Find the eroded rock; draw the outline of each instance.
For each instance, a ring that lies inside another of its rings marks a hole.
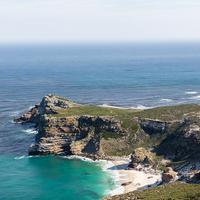
[[[177,178],[177,174],[171,167],[167,167],[166,169],[162,174],[162,182],[165,183],[174,182]]]
[[[131,162],[130,162],[128,167],[131,168],[136,168],[139,164],[146,165],[153,165],[155,161],[154,160],[155,157],[154,153],[150,152],[149,150],[145,150],[147,149],[140,147],[142,148],[139,148],[135,149],[133,154],[131,156]]]
[[[35,139],[35,143],[30,146],[29,151],[29,155],[45,155],[49,154],[64,155],[78,155],[90,157],[94,158],[100,156],[100,144],[101,132],[106,131],[112,134],[119,134],[123,131],[122,129],[121,122],[112,117],[106,116],[90,116],[86,115],[80,116],[54,117],[57,113],[64,110],[66,113],[68,108],[81,106],[66,99],[52,95],[48,95],[43,98],[40,105],[36,106],[16,120],[17,122],[28,123],[26,122],[36,123],[38,129],[38,133]]]

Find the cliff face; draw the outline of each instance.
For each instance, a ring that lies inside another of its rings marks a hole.
[[[120,122],[110,117],[104,117],[82,116],[60,117],[56,118],[45,115],[41,117],[39,128],[39,132],[36,137],[36,141],[34,145],[32,145],[28,153],[32,155],[35,154],[50,154],[69,155],[73,154],[74,155],[78,155],[90,157],[100,157],[100,133],[103,131],[108,131],[114,134],[120,134],[122,131],[121,127]]]
[[[191,158],[192,159],[199,159],[200,157],[200,126],[199,128],[200,119],[198,115],[196,115],[194,119],[194,117],[188,117],[183,120],[174,132],[173,132],[164,140],[162,142],[158,147],[157,150],[159,154],[167,156],[172,159],[175,160],[183,160]]]
[[[157,166],[161,156],[173,161],[184,163],[184,165],[176,165],[175,168],[180,171],[192,164],[194,170],[199,170],[200,150],[200,106],[196,105],[187,105],[158,108],[144,111],[107,108],[89,105],[80,105],[61,97],[50,95],[43,98],[40,104],[36,106],[16,120],[16,122],[27,123],[34,123],[38,130],[34,143],[29,150],[29,155],[45,155],[49,154],[62,155],[77,155],[89,157],[93,159],[100,158],[108,158],[111,156],[127,156],[132,154],[132,160],[130,164],[133,167],[139,163]]]
[[[106,116],[92,116],[86,115],[76,116],[71,116],[61,117],[57,114],[61,111],[67,111],[68,108],[73,107],[78,109],[81,105],[76,104],[68,100],[54,96],[50,95],[44,97],[40,104],[36,106],[16,120],[17,122],[26,123],[35,123],[38,129],[38,133],[36,136],[35,143],[30,146],[29,153],[31,155],[45,155],[49,154],[66,155],[77,155],[90,157],[95,159],[101,157],[102,154],[100,146],[101,133],[106,132],[115,135],[119,135],[123,133],[120,121],[112,117]]]

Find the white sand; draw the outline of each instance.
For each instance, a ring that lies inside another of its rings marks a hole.
[[[119,184],[119,185],[120,186],[110,193],[110,195],[114,195],[126,193],[137,190],[148,189],[146,188],[152,187],[158,185],[161,181],[161,173],[159,172],[155,172],[154,170],[147,168],[138,167],[138,170],[132,169],[127,169],[129,160],[113,160],[112,163],[113,163],[113,167],[108,168],[108,170],[114,172],[112,173],[117,173],[116,180]]]

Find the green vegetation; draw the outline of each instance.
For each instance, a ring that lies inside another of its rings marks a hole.
[[[116,139],[122,137],[122,135],[118,134],[114,134],[111,132],[106,131],[102,131],[101,133],[101,137],[107,140],[111,138],[115,138]]]
[[[112,156],[129,155],[133,152],[134,148],[143,147],[148,149],[160,144],[166,136],[165,134],[159,135],[154,135],[150,136],[147,134],[143,134],[143,131],[137,131],[141,129],[137,120],[139,118],[146,118],[162,120],[164,121],[179,120],[185,115],[192,115],[196,113],[196,112],[200,112],[200,106],[195,104],[185,105],[181,105],[155,108],[147,110],[125,109],[112,108],[108,108],[92,105],[79,105],[74,103],[74,106],[66,109],[59,109],[55,110],[57,114],[48,115],[49,117],[58,118],[62,117],[81,116],[85,115],[94,116],[109,116],[119,120],[122,122],[122,127],[127,130],[122,134],[114,134],[110,132],[105,131],[101,133],[101,137],[105,141],[100,143],[104,152],[106,152],[106,155]],[[174,129],[176,129],[176,125],[174,125]]]
[[[127,200],[125,199],[133,200],[137,199],[138,200],[200,200],[200,185],[192,184],[187,184],[179,182],[176,182],[171,184],[160,186],[155,188],[142,191],[133,192],[122,195],[116,196],[109,198],[106,199],[108,200]]]
[[[154,108],[152,109],[145,110],[139,113],[139,115],[136,115],[142,118],[147,118],[163,120],[168,121],[174,120],[178,120],[182,119],[183,116],[187,114],[192,114],[198,112],[200,112],[200,106],[196,104],[186,104],[184,105],[170,106]]]
[[[106,108],[98,106],[88,105],[83,105],[81,106],[73,107],[66,109],[60,109],[55,111],[59,114],[53,115],[51,116],[54,117],[58,117],[77,116],[85,115],[96,116],[110,116],[120,120],[123,122],[123,127],[125,128],[129,128],[130,126],[134,129],[132,130],[137,130],[137,125],[132,123],[133,119],[136,115],[136,113],[141,112],[140,110],[130,109],[126,109],[110,108]]]
[[[170,106],[164,107],[160,107],[146,110],[126,109],[110,108],[106,108],[98,106],[90,105],[85,105],[73,107],[66,109],[62,109],[56,110],[58,114],[52,116],[58,117],[62,117],[80,115],[102,116],[112,116],[117,118],[123,121],[124,123],[124,128],[129,127],[129,121],[133,119],[135,117],[147,118],[163,120],[178,120],[182,118],[185,114],[200,112],[200,106],[195,104],[188,104],[184,105]]]
[[[98,106],[90,105],[81,105],[83,106],[72,107],[67,109],[63,109],[55,110],[59,113],[55,116],[60,117],[73,116],[77,115],[79,116],[83,115],[100,116],[113,116],[118,117],[125,116],[129,115],[134,116],[135,113],[139,111],[138,110],[128,109],[124,109],[110,108],[106,108]]]

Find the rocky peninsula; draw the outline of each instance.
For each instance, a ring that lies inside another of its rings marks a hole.
[[[128,177],[125,181],[121,179],[121,186],[125,188],[124,194],[118,196],[108,197],[108,199],[156,199],[150,198],[153,189],[143,190],[155,186],[162,185],[155,188],[158,193],[164,191],[170,190],[172,195],[161,199],[178,199],[173,196],[177,192],[176,189],[180,191],[183,189],[186,197],[191,194],[200,197],[200,186],[195,184],[200,183],[200,106],[195,104],[164,107],[143,110],[108,108],[92,105],[85,105],[79,104],[65,98],[53,95],[47,95],[42,100],[40,104],[35,106],[30,110],[14,120],[19,123],[34,123],[38,133],[35,138],[35,142],[29,147],[29,155],[46,155],[50,154],[63,156],[72,155],[87,157],[94,160],[98,159],[111,160],[115,166],[123,175],[127,173]],[[141,192],[130,192],[134,190],[142,190]],[[139,173],[138,183],[135,182]],[[145,184],[139,183],[142,179]],[[180,199],[187,199],[182,197]]]

